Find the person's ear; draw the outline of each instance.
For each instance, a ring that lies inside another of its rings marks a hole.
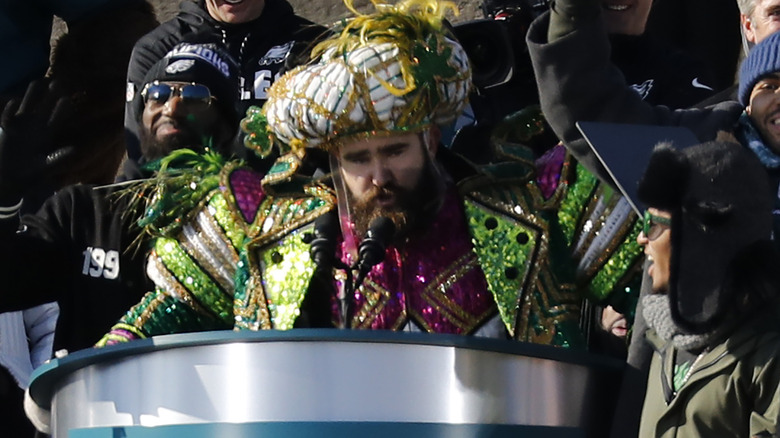
[[[752,108],[750,104],[747,107],[746,105],[745,111],[748,116],[751,116]]]
[[[742,29],[744,35],[746,40],[752,43],[756,44],[756,38],[751,19],[750,17],[744,14],[740,14],[740,21]]]

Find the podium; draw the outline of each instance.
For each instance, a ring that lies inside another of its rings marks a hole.
[[[297,329],[292,331],[212,332],[162,336],[98,350],[83,350],[52,361],[34,371],[29,395],[40,406],[50,410],[52,434],[55,438],[265,437],[492,437],[605,437],[622,363],[613,359],[565,349],[500,340],[460,336],[394,332]]]

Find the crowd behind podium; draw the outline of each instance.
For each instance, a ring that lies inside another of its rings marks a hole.
[[[485,33],[459,33],[450,2],[407,0],[360,15],[347,0],[351,20],[317,24],[296,15],[286,0],[184,0],[176,17],[160,25],[148,0],[57,2],[46,14],[0,5],[0,34],[10,61],[0,74],[0,231],[3,242],[0,258],[0,395],[19,437],[35,433],[22,412],[22,397],[32,369],[53,356],[170,333],[207,330],[253,330],[307,327],[391,330],[497,337],[617,356],[627,363],[612,436],[776,436],[779,408],[774,314],[778,281],[773,273],[778,202],[780,47],[780,2],[772,0],[484,1]],[[643,211],[638,211],[575,125],[581,121],[686,126],[702,144],[681,152],[676,144],[655,151],[641,182]],[[485,48],[470,38],[498,38],[510,48],[511,74],[493,83],[477,81]],[[52,16],[64,18],[69,28],[48,58]],[[720,369],[709,378],[700,368]]]

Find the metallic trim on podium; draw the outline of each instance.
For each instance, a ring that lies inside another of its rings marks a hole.
[[[360,421],[371,422],[407,422],[454,424],[497,424],[581,428],[592,431],[600,410],[611,409],[611,402],[604,399],[603,379],[616,380],[621,368],[618,361],[564,349],[507,341],[458,336],[367,331],[313,330],[249,332],[211,332],[164,336],[100,350],[82,350],[38,368],[34,374],[29,393],[37,404],[52,411],[52,436],[63,438],[73,429],[116,426],[149,426],[208,423]]]

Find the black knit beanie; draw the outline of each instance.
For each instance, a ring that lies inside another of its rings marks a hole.
[[[190,82],[206,85],[216,99],[215,104],[234,127],[238,125],[238,116],[236,108],[239,90],[238,79],[238,68],[232,57],[217,43],[199,43],[185,42],[177,45],[148,71],[144,78],[143,89],[146,85],[155,81]],[[143,105],[139,105],[137,117],[143,109]]]

